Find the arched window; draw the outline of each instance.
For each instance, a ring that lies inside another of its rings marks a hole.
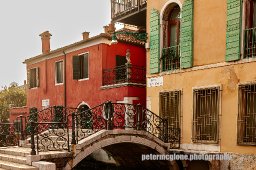
[[[175,3],[170,3],[172,4],[168,5],[163,14],[162,22],[163,24],[163,36],[162,34],[163,40],[163,46],[161,60],[162,71],[174,70],[180,68],[180,46],[179,48],[180,42],[180,9],[179,5]]]
[[[165,48],[179,45],[180,31],[180,9],[178,5],[175,5],[171,10],[168,15],[168,17],[166,21],[165,20],[166,27],[165,25],[164,36],[165,38],[164,42],[164,46]]]
[[[256,0],[247,0],[245,5],[246,11],[245,10],[246,15],[245,28],[248,29],[256,27]]]

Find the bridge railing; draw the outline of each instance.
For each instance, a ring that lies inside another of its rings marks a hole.
[[[19,124],[13,123],[0,123],[0,147],[13,146],[17,146],[20,138],[20,135],[18,131],[18,127],[14,127],[18,125]]]
[[[83,139],[101,130],[105,129],[109,130],[116,129],[130,129],[146,131],[163,141],[170,144],[172,148],[179,148],[180,142],[180,129],[176,129],[168,127],[168,120],[161,117],[139,104],[138,105],[121,103],[113,103],[109,101],[87,110],[75,108],[67,108],[60,106],[55,106],[39,111],[35,108],[31,108],[29,116],[21,116],[17,117],[18,126],[10,123],[0,125],[0,137],[5,136],[5,138],[0,138],[0,145],[17,145],[19,140],[28,140],[31,144],[31,153],[33,156],[37,152],[43,151],[64,150],[71,151],[71,145],[76,144]],[[10,143],[12,138],[14,138],[13,142],[16,142],[14,144]],[[7,128],[9,132],[7,133]]]

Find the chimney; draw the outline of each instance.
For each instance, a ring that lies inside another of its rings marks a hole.
[[[86,32],[86,31],[82,33],[83,39],[84,40],[90,39],[89,38],[89,33],[91,32]]]
[[[42,46],[42,53],[45,54],[49,53],[50,51],[50,36],[53,36],[48,32],[50,31],[46,31],[42,33],[38,36],[41,36]]]

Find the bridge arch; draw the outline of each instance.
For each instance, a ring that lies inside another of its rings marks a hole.
[[[145,131],[131,130],[127,130],[118,129],[114,130],[102,130],[80,141],[79,142],[76,146],[76,153],[74,153],[74,158],[67,163],[65,168],[63,169],[68,170],[73,168],[77,165],[85,158],[94,152],[100,149],[109,150],[107,151],[111,150],[111,146],[113,147],[112,148],[119,145],[126,144],[130,145],[130,147],[132,143],[135,146],[140,146],[148,148],[156,154],[167,154],[169,149],[169,144],[165,143],[153,135]]]

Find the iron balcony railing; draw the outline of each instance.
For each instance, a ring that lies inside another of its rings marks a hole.
[[[108,85],[118,84],[123,83],[133,83],[142,84],[146,84],[146,71],[145,67],[136,66],[136,65],[127,64],[125,65],[120,66],[110,69],[104,69],[103,72],[103,86]]]
[[[167,48],[163,48],[162,51],[162,57],[160,58],[160,62],[162,66],[162,71],[166,71],[179,69],[180,67],[180,46],[178,45],[176,46],[172,46]]]
[[[111,5],[112,13],[111,11],[112,19],[113,19],[120,16],[121,15],[135,11],[139,11],[140,9],[145,8],[147,4],[147,0],[113,0],[111,1]]]
[[[252,58],[256,57],[256,28],[248,28],[250,29],[245,29],[244,34],[244,58]]]

